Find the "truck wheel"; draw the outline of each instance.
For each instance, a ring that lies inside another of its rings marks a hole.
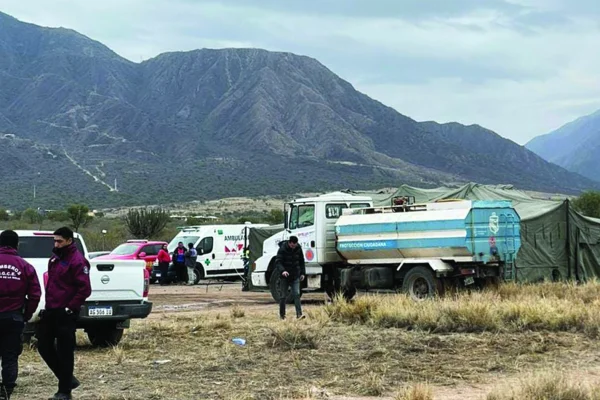
[[[415,300],[422,300],[434,297],[438,292],[437,287],[438,283],[437,279],[429,268],[422,266],[418,266],[411,269],[406,275],[403,280],[402,291]]]
[[[113,324],[110,325],[93,327],[94,328],[89,328],[86,332],[91,343],[95,347],[108,347],[115,346],[121,341],[124,331],[123,329],[119,329]]]
[[[279,303],[281,295],[281,288],[280,290],[281,283],[280,285],[281,278],[275,274],[273,274],[270,279],[269,284],[270,291],[274,300]],[[293,304],[294,300],[291,289],[288,289],[288,293],[286,293],[286,304]],[[300,291],[300,298],[302,295],[302,291]]]

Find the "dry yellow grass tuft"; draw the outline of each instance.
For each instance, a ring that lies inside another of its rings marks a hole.
[[[575,383],[571,382],[561,375],[547,373],[543,375],[533,375],[516,390],[506,389],[498,389],[487,396],[487,400],[600,400],[600,387],[596,387],[590,388],[580,383]]]
[[[406,388],[395,395],[394,400],[433,400],[433,395],[431,389],[426,385],[420,384],[416,384],[416,385]]]
[[[236,304],[231,308],[230,313],[232,318],[243,318],[245,315],[245,310],[237,304]]]
[[[465,332],[519,332],[525,330],[559,332],[581,332],[592,338],[597,338],[600,333],[600,299],[594,296],[600,295],[600,286],[596,281],[580,286],[565,284],[518,285],[514,284],[501,285],[497,291],[466,292],[447,297],[420,302],[416,302],[404,295],[383,296],[369,295],[359,297],[350,303],[340,297],[333,303],[326,306],[325,311],[332,320],[349,324],[364,324],[377,327],[388,328],[392,327],[436,333]]]
[[[307,349],[317,349],[324,335],[323,326],[318,324],[314,325],[308,325],[302,321],[286,321],[281,323],[272,325],[268,329],[272,342],[272,346],[290,350]]]

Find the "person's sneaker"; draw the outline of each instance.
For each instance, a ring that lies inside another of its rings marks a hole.
[[[71,387],[73,390],[78,388],[80,385],[80,381],[75,377],[73,377],[72,380],[72,385]]]
[[[285,315],[280,315],[280,319],[283,320],[285,320],[286,316],[285,318]]]
[[[297,319],[305,319],[305,316],[303,315],[299,315],[298,314]]]

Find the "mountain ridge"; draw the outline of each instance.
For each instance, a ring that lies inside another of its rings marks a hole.
[[[578,174],[600,182],[600,166],[600,110],[576,119],[547,134],[537,136],[524,146],[545,159]]]
[[[17,180],[12,171],[0,171],[0,179],[8,183],[7,195],[0,195],[0,205],[13,206],[34,201],[28,194],[35,179],[41,180],[38,201],[53,207],[76,200],[99,206],[108,206],[209,199],[242,195],[267,195],[349,188],[375,188],[404,183],[426,187],[467,182],[514,184],[525,189],[574,193],[595,185],[591,181],[546,162],[526,149],[478,125],[443,124],[419,122],[360,92],[313,57],[255,49],[205,49],[164,53],[140,63],[130,62],[100,43],[65,28],[46,28],[16,22],[0,25],[0,53],[8,54],[4,62],[0,61],[0,135],[7,144],[3,152],[21,166]],[[115,179],[119,181],[119,192],[109,189]],[[59,181],[64,178],[72,182],[66,186]],[[72,199],[59,194],[68,192]]]

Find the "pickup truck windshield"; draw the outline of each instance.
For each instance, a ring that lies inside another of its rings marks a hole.
[[[131,255],[135,253],[139,246],[138,244],[121,244],[113,250],[110,254],[113,255]]]
[[[50,258],[52,254],[52,250],[54,246],[53,236],[29,236],[25,237],[20,237],[18,251],[19,255],[24,258]],[[82,254],[85,254],[81,243],[79,239],[75,239],[76,246]]]

